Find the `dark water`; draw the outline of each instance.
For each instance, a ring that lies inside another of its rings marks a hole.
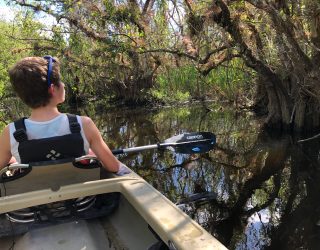
[[[178,203],[181,208],[226,246],[230,249],[320,249],[320,164],[319,160],[320,140],[318,139],[302,143],[298,143],[296,138],[289,136],[274,136],[261,132],[258,122],[248,113],[237,114],[227,109],[214,109],[210,112],[200,107],[166,108],[159,111],[135,110],[125,110],[121,109],[101,112],[99,116],[91,105],[78,112],[91,117],[96,123],[111,149],[146,145],[160,142],[174,135],[194,131],[211,131],[217,135],[217,147],[208,153],[197,155],[185,155],[167,151],[158,151],[152,150],[120,156],[121,160],[155,187],[173,202]]]
[[[170,151],[161,152],[152,150],[134,154],[120,156],[120,159],[175,203],[182,203],[180,207],[230,249],[320,249],[320,184],[319,139],[299,144],[292,136],[271,136],[260,131],[258,122],[248,113],[236,114],[229,110],[215,110],[208,112],[201,107],[185,108],[169,108],[158,111],[134,110],[110,111],[94,118],[111,148],[140,146],[160,142],[176,134],[194,131],[211,131],[217,135],[217,147],[208,153],[197,155],[176,154]]]

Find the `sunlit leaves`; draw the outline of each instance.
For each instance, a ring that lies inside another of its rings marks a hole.
[[[25,56],[31,55],[35,54],[34,47],[46,43],[45,38],[40,36],[40,30],[43,26],[38,22],[34,21],[32,13],[27,12],[25,13],[17,13],[14,22],[8,22],[4,20],[0,21],[0,43],[1,47],[0,54],[0,92],[2,96],[5,88],[9,87],[8,69],[19,59]]]

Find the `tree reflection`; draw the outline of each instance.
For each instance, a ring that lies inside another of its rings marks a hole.
[[[167,151],[149,151],[121,156],[121,160],[133,169],[180,207],[222,242],[230,249],[315,249],[320,242],[319,235],[320,227],[316,225],[320,218],[320,195],[319,156],[319,144],[316,140],[298,144],[289,136],[273,136],[261,131],[258,124],[246,114],[236,116],[230,111],[207,112],[199,108],[180,108],[149,112],[142,110],[130,110],[120,113],[108,113],[100,117],[96,117],[100,128],[111,147],[128,147],[152,144],[162,141],[176,134],[194,131],[211,131],[217,134],[218,144],[215,150],[201,155],[185,155]]]
[[[93,118],[111,148],[123,148],[157,143],[177,134],[194,131],[211,131],[217,135],[217,147],[208,153],[199,155],[185,155],[167,151],[149,151],[119,156],[121,160],[139,174],[204,227],[230,249],[317,249],[320,242],[320,185],[319,140],[315,140],[299,143],[289,135],[276,136],[260,131],[259,124],[247,113],[236,115],[227,109],[208,112],[200,107],[172,109],[163,109],[159,111],[133,110],[109,111],[96,116],[94,108],[89,107],[81,112]]]

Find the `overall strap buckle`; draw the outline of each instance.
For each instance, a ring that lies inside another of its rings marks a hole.
[[[13,134],[13,135],[16,140],[16,141],[20,143],[20,142],[27,141],[28,139],[26,132],[24,129],[20,129],[16,130]]]
[[[28,139],[26,132],[26,128],[24,122],[24,120],[27,118],[22,118],[18,120],[14,122],[14,123],[16,130],[13,134],[13,135],[16,140],[16,141],[20,143],[20,142],[27,141]]]
[[[79,133],[81,130],[80,124],[78,123],[70,123],[69,125],[71,133]]]

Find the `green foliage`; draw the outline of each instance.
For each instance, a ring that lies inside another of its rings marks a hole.
[[[9,82],[8,70],[15,62],[21,58],[35,54],[35,52],[31,41],[35,41],[40,38],[39,29],[43,26],[38,22],[34,21],[32,12],[21,13],[20,12],[16,14],[15,19],[13,23],[5,21],[6,20],[0,20],[0,48],[1,46],[0,55],[0,96],[4,95],[7,90],[8,92]]]
[[[192,93],[195,87],[194,85],[197,81],[199,76],[197,72],[194,67],[190,66],[186,66],[181,68],[174,68],[163,73],[158,75],[156,80],[157,84],[155,88],[151,90],[152,95],[156,98],[162,100],[166,102],[179,101],[181,102],[186,101],[191,97],[190,93]]]
[[[193,65],[188,65],[181,67],[171,68],[158,75],[156,80],[157,84],[156,87],[151,90],[152,95],[156,98],[168,103],[175,101],[183,102],[192,99],[197,99],[205,97],[211,99],[215,99],[216,96],[223,97],[230,101],[234,101],[239,95],[245,95],[247,96],[252,95],[251,76],[240,60],[233,60],[225,66],[221,66],[213,70],[205,77],[201,75]]]
[[[231,61],[224,66],[219,67],[216,69],[211,71],[207,77],[207,86],[215,86],[219,88],[220,93],[222,93],[230,100],[234,100],[235,96],[252,94],[252,83],[250,82],[252,78],[252,72],[248,71],[248,70],[244,65],[242,61],[237,59]]]
[[[68,92],[67,98],[76,98],[80,96],[84,98],[128,99],[137,100],[144,99],[148,100],[159,99],[167,103],[184,102],[193,99],[214,99],[218,96],[232,101],[249,89],[247,85],[249,74],[245,73],[246,69],[241,61],[236,59],[213,70],[206,76],[201,75],[200,71],[207,66],[200,62],[216,45],[212,43],[217,34],[219,43],[225,40],[216,29],[208,29],[202,19],[201,11],[206,8],[207,2],[192,5],[196,14],[192,16],[197,32],[197,39],[190,38],[182,40],[178,29],[188,26],[185,18],[188,13],[179,8],[175,9],[176,14],[169,21],[172,10],[167,1],[157,0],[148,13],[143,16],[139,7],[126,1],[118,1],[104,0],[100,5],[95,1],[65,1],[54,8],[50,4],[54,5],[54,1],[44,1],[36,7],[54,15],[67,17],[61,19],[68,25],[57,25],[46,28],[52,31],[44,33],[40,31],[43,25],[34,20],[34,15],[29,12],[20,15],[11,29],[15,31],[14,37],[33,40],[20,40],[12,38],[6,39],[13,44],[4,51],[15,50],[9,59],[2,55],[3,61],[13,63],[22,56],[51,54],[59,57],[62,63],[62,79],[66,83]],[[0,91],[4,91],[4,83],[8,82],[6,71],[9,67],[0,65]],[[187,54],[185,47],[199,47],[199,59],[196,54],[192,59],[183,56]],[[216,64],[217,59],[213,54],[208,63]],[[174,57],[170,52],[162,53],[163,48],[174,52]],[[6,34],[13,33],[7,29]],[[187,43],[193,39],[192,45]],[[181,55],[177,55],[177,51],[181,51]],[[1,37],[2,43],[6,40]]]

